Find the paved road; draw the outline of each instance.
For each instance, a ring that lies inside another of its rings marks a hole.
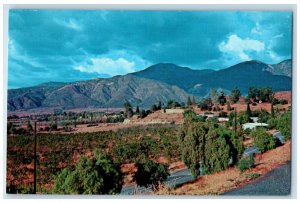
[[[254,154],[261,153],[256,147],[252,146],[246,149],[245,150],[242,156],[245,157],[249,156],[250,154]]]
[[[193,180],[193,178],[190,170],[186,168],[175,172],[172,172],[168,178],[167,178],[166,183],[170,189],[181,184],[189,182]],[[126,195],[141,194],[148,195],[146,194],[151,194],[152,192],[151,188],[140,187],[135,185],[131,185],[133,186],[127,186],[123,187],[121,191],[121,195]],[[261,153],[257,148],[252,146],[246,149],[243,154],[243,157],[246,157],[250,155],[250,154],[254,154]]]
[[[193,178],[190,170],[186,168],[186,169],[179,170],[175,172],[172,172],[168,178],[167,178],[166,183],[170,189],[181,184],[189,182],[193,180]],[[121,195],[128,195],[139,194],[143,194],[145,195],[150,194],[154,191],[151,190],[151,188],[140,187],[136,185],[130,185],[132,186],[127,186],[123,187],[121,191]],[[244,152],[243,156],[246,157],[252,154],[260,153],[260,152],[257,148],[253,147],[248,147]]]
[[[184,169],[174,172],[173,171],[167,179],[166,182],[167,186],[171,188],[176,186],[193,180],[193,178],[190,170],[188,169]],[[151,194],[152,192],[151,188],[139,187],[135,185],[131,185],[133,186],[126,186],[122,188],[121,195],[125,195],[140,194]]]
[[[281,133],[280,131],[276,131],[273,135],[275,138],[279,140],[281,144],[284,144],[285,143],[284,138],[284,137]]]
[[[262,177],[257,179],[256,181],[240,188],[225,193],[222,195],[247,196],[266,196],[270,195],[277,196],[282,196],[289,195],[291,190],[291,162],[287,162],[287,163],[273,170]]]

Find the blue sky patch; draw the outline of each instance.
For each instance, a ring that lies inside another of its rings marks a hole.
[[[222,69],[243,61],[252,60],[258,60],[271,64],[277,63],[283,60],[291,58],[292,46],[292,13],[280,11],[273,12],[267,11],[143,11],[71,10],[10,10],[9,14],[8,81],[9,88],[14,88],[31,86],[50,81],[61,81],[66,82],[84,80],[100,77],[109,77],[117,75],[122,75],[140,70],[157,63],[168,62],[183,66],[187,66],[193,69]]]

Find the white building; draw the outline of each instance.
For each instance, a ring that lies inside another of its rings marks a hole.
[[[268,127],[268,124],[264,123],[246,123],[242,125],[242,126],[244,130],[249,129],[253,129],[257,127]]]

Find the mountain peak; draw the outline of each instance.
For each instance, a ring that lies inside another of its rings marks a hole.
[[[182,69],[180,70],[185,69],[189,69],[191,68],[183,67],[179,66],[173,63],[160,63],[147,67],[149,68],[144,69],[145,71],[148,70],[152,70],[150,71],[157,70],[164,70],[162,71],[171,70],[175,70],[173,69],[177,70]]]

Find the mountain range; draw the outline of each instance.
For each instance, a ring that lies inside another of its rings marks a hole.
[[[242,94],[246,94],[250,86],[263,87],[267,86],[272,87],[273,91],[284,91],[292,89],[292,80],[291,76],[292,68],[292,60],[287,60],[271,65],[258,61],[253,60],[240,63],[225,69],[217,70],[219,71],[209,69],[201,70],[194,70],[187,67],[181,67],[171,63],[160,63],[149,67],[141,71],[121,76],[116,76],[109,78],[100,78],[91,80],[68,83],[56,82],[50,82],[32,87],[13,89],[8,89],[8,111],[26,110],[40,108],[56,108],[65,109],[86,108],[90,107],[95,108],[112,108],[123,107],[123,103],[126,101],[144,108],[148,108],[153,104],[159,101],[165,103],[170,100],[175,100],[179,102],[186,102],[188,96],[195,96],[198,100],[202,97],[207,96],[212,88],[221,89],[227,93],[236,86],[241,90]]]

